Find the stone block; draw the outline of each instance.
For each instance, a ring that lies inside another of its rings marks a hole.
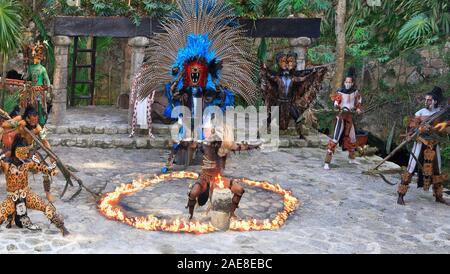
[[[217,188],[213,190],[212,199],[212,211],[210,212],[211,216],[211,223],[217,228],[224,231],[228,230],[230,225],[230,215],[232,203],[232,197],[233,195],[230,189],[221,189]]]
[[[113,134],[117,134],[118,133],[118,129],[116,127],[112,127],[110,128],[105,128],[104,133],[109,135]]]
[[[104,134],[105,130],[105,128],[103,127],[95,127],[94,132],[96,134]]]
[[[94,127],[82,126],[81,125],[81,129],[80,129],[82,134],[90,134],[94,131]]]
[[[56,129],[53,132],[57,134],[66,134],[70,131],[68,131],[68,127],[66,126],[59,126],[54,128]]]
[[[138,138],[134,141],[136,141],[136,146],[138,149],[149,148],[149,140],[146,138]]]
[[[292,139],[290,142],[293,147],[307,147],[308,144],[306,140],[302,139]]]
[[[128,126],[120,126],[116,128],[118,129],[117,130],[118,134],[127,134],[128,132]]]
[[[68,133],[75,134],[79,134],[81,133],[81,129],[78,127],[69,127],[68,131],[70,132]]]

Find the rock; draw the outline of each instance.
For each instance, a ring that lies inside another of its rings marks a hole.
[[[290,146],[290,140],[288,139],[280,139],[279,143],[279,147],[284,148],[286,148]]]
[[[105,130],[105,128],[103,127],[95,127],[94,132],[96,134],[104,134]]]
[[[7,251],[16,251],[18,249],[16,245],[12,244],[10,244],[6,246]]]
[[[151,148],[166,148],[168,143],[169,142],[163,139],[152,139],[151,141],[150,139],[150,144]]]
[[[128,126],[118,126],[117,130],[118,134],[127,134],[128,132]]]
[[[41,241],[43,240],[41,240],[37,238],[29,238],[31,239],[26,239],[25,242],[26,244],[33,245],[37,245],[43,242]]]
[[[57,134],[65,134],[69,132],[68,127],[64,126],[60,126],[56,127],[54,131],[51,131]]]
[[[436,69],[440,69],[446,67],[446,65],[442,59],[436,58],[437,59],[432,59],[430,62],[430,66]]]
[[[69,127],[68,129],[69,133],[74,134],[79,134],[81,133],[81,129],[78,127]]]
[[[212,211],[209,213],[211,217],[211,224],[215,227],[220,230],[225,231],[229,230],[230,224],[230,213],[227,213],[219,211]]]
[[[306,140],[302,139],[294,139],[290,141],[291,145],[294,147],[307,147],[308,144]]]
[[[424,69],[423,67],[423,71],[422,69],[424,75],[427,76],[435,76],[439,74],[439,71],[437,69],[429,67],[425,67]]]
[[[232,202],[232,197],[233,195],[230,189],[220,189],[216,188],[213,192],[212,197],[212,210],[228,213],[230,213]]]
[[[149,142],[147,138],[137,138],[136,141],[136,147],[139,148],[147,148],[149,146]]]
[[[61,138],[56,137],[52,136],[53,137],[48,138],[48,140],[51,146],[59,146],[61,143]]]
[[[119,138],[121,139],[116,139],[112,142],[115,147],[128,148],[133,148],[134,144],[134,140],[131,138]]]
[[[108,135],[116,134],[118,133],[118,129],[115,127],[111,127],[113,128],[105,128],[104,133]]]
[[[34,248],[35,251],[40,252],[48,252],[52,250],[51,246],[47,244],[43,245],[37,246]]]
[[[416,71],[414,71],[408,76],[407,81],[407,83],[410,84],[414,84],[418,83],[421,79],[421,75]]]
[[[82,126],[81,127],[81,133],[84,134],[90,134],[94,131],[94,127]]]
[[[211,215],[211,223],[217,228],[224,231],[228,230],[230,225],[230,214],[232,203],[232,193],[230,189],[220,189],[216,188],[213,192],[212,197],[212,209],[210,213]]]
[[[72,147],[76,145],[77,144],[76,141],[77,140],[67,139],[64,141],[64,145],[67,146]]]

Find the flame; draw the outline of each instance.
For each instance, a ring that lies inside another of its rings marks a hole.
[[[216,187],[220,188],[218,189],[223,189],[225,188],[224,181],[223,181],[221,176],[219,173],[218,176],[215,178],[214,182]]]
[[[188,221],[178,218],[172,221],[162,220],[152,215],[135,217],[128,217],[117,205],[124,196],[131,195],[140,191],[146,187],[155,185],[171,179],[191,179],[195,180],[199,177],[198,173],[182,171],[168,174],[158,175],[151,179],[142,180],[144,179],[135,180],[129,184],[122,184],[116,188],[113,192],[106,193],[99,202],[98,209],[106,218],[118,221],[136,228],[152,231],[179,232],[202,234],[216,231],[217,229],[210,223],[202,223],[198,221]],[[247,179],[240,179],[241,183],[260,188],[280,194],[283,198],[284,207],[282,211],[278,213],[275,218],[271,220],[267,219],[263,220],[252,219],[246,220],[232,220],[230,226],[230,230],[243,231],[275,230],[281,227],[286,221],[288,217],[297,207],[299,203],[298,199],[292,195],[292,192],[284,189],[278,184],[275,185],[269,182],[260,182]],[[219,187],[223,185],[222,177],[219,175],[216,182]]]

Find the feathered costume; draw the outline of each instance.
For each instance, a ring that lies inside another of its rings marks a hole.
[[[281,52],[276,55],[276,60],[278,67],[278,71],[274,72],[270,71],[264,65],[261,71],[261,90],[264,102],[268,108],[269,114],[268,123],[272,120],[270,113],[272,106],[279,106],[280,110],[279,125],[281,130],[287,130],[291,119],[295,121],[297,131],[302,138],[301,125],[304,116],[308,117],[309,112],[307,111],[313,103],[317,94],[321,87],[323,79],[327,71],[327,67],[317,67],[300,71],[296,70],[297,64],[297,54],[291,52],[287,54]],[[313,121],[315,118],[310,116],[309,120]]]
[[[161,27],[164,31],[156,34],[152,39],[148,48],[146,61],[134,80],[130,100],[137,106],[138,102],[146,99],[150,94],[153,99],[151,113],[148,117],[149,133],[151,137],[151,115],[167,123],[172,122],[171,112],[175,106],[183,105],[193,109],[195,104],[201,103],[203,108],[213,105],[223,108],[234,105],[234,94],[237,94],[250,104],[255,103],[258,93],[255,83],[257,77],[255,73],[257,68],[255,64],[256,57],[253,52],[251,40],[242,35],[244,31],[237,23],[234,16],[234,10],[223,0],[177,0],[178,10],[161,21]],[[133,119],[133,136],[137,119]]]

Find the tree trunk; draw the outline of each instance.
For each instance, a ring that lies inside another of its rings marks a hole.
[[[341,87],[344,76],[345,56],[345,48],[346,44],[345,37],[345,27],[346,5],[346,0],[339,0],[336,9],[336,25],[335,29],[336,37],[336,72],[333,85],[333,89],[331,95],[334,96],[337,89]]]
[[[6,76],[7,72],[6,71],[7,61],[7,57],[3,54],[2,53],[0,59],[1,73],[1,79],[2,79],[1,83],[1,87],[0,92],[1,92],[0,97],[0,108],[3,109],[4,109],[4,105],[6,88]]]

